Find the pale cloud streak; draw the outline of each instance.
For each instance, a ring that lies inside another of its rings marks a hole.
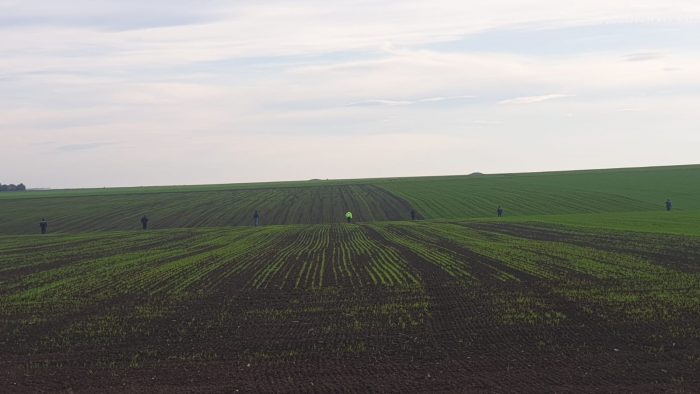
[[[648,52],[650,53],[637,53],[625,55],[624,58],[627,61],[633,62],[652,61],[662,59],[664,58],[664,55],[660,53]]]
[[[367,106],[386,105],[390,106],[403,105],[409,105],[427,103],[435,103],[458,100],[471,99],[477,98],[475,97],[477,96],[464,95],[460,96],[456,96],[446,97],[444,96],[430,97],[413,100],[401,100],[379,99],[371,99],[359,101],[348,104],[348,106]]]
[[[565,94],[547,94],[549,95],[530,96],[513,98],[500,101],[499,104],[503,105],[516,104],[532,104],[547,101],[561,99],[573,96]]]

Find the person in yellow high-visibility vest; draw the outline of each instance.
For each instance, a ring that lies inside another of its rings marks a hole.
[[[347,222],[350,223],[352,222],[353,215],[352,214],[349,210],[345,215]]]

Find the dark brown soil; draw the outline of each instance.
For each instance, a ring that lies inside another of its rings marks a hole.
[[[397,250],[420,281],[418,285],[402,287],[365,286],[356,288],[345,282],[326,289],[250,288],[248,275],[225,277],[218,270],[204,280],[217,280],[216,292],[178,301],[140,296],[116,299],[29,328],[15,321],[3,322],[0,346],[0,392],[157,392],[178,393],[201,392],[522,392],[700,392],[700,343],[698,314],[671,321],[658,320],[634,321],[608,318],[611,312],[600,304],[576,302],[561,295],[552,283],[511,267],[443,238],[425,242],[428,247],[451,251],[455,260],[468,264],[475,279],[469,283],[454,277],[414,252],[391,241],[370,226],[362,227],[368,238]],[[474,224],[473,229],[523,238],[566,243],[640,254],[696,273],[697,264],[690,266],[671,249],[628,249],[615,240],[608,243],[600,236],[571,234],[541,227]],[[509,321],[503,317],[509,307],[524,299],[537,301],[531,308],[556,312],[565,317],[560,321]],[[132,316],[131,321],[113,323],[127,331],[122,334],[91,337],[75,329],[79,322],[107,316]],[[133,308],[143,304],[156,305],[170,312],[144,320],[133,317]],[[500,281],[494,272],[507,272],[518,280]],[[274,259],[273,251],[259,255],[259,259]],[[295,257],[292,266],[304,263]]]

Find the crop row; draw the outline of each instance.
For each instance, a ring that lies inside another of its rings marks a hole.
[[[210,227],[248,226],[253,224],[253,214],[257,209],[262,225],[286,224],[336,223],[343,221],[345,212],[352,211],[356,221],[397,220],[409,218],[411,209],[407,203],[381,188],[368,185],[349,185],[284,188],[275,189],[271,188],[242,190],[175,193],[170,192],[133,194],[80,196],[15,199],[0,199],[0,234],[34,234],[39,232],[38,222],[42,217],[49,221],[49,233],[83,232],[101,230],[135,230],[141,227],[139,219],[144,215],[148,215],[150,229]]]
[[[289,237],[285,246],[275,252],[273,257],[256,273],[251,284],[255,288],[274,286],[280,288],[320,288],[326,286],[340,286],[361,287],[365,285],[402,286],[417,283],[416,279],[408,269],[406,262],[393,250],[368,238],[366,233],[358,226],[335,225],[306,228]]]
[[[524,365],[517,377],[504,367],[504,377],[518,383],[532,372],[531,363],[541,360],[545,369],[532,384],[548,379],[558,384],[548,373],[553,368],[571,372],[571,365],[585,366],[585,373],[600,365],[627,368],[630,360],[641,360],[639,378],[658,372],[658,359],[678,370],[678,379],[692,379],[697,362],[698,322],[700,307],[700,271],[686,261],[677,260],[685,252],[692,254],[700,247],[698,238],[640,234],[582,230],[533,224],[454,222],[397,222],[391,223],[273,226],[252,228],[109,232],[82,235],[65,235],[0,237],[0,352],[7,381],[31,377],[96,375],[110,377],[144,373],[151,377],[163,370],[185,374],[190,370],[215,376],[263,376],[284,383],[290,368],[318,369],[333,364],[340,372],[345,364],[359,365],[358,375],[385,366],[406,377],[419,370],[435,376],[450,362],[450,374],[493,369],[500,365]],[[627,243],[649,245],[633,250],[623,248]]]
[[[688,253],[695,253],[698,243],[691,238],[680,238],[675,249],[664,246],[645,246],[633,253],[622,246],[596,242],[600,235],[592,234],[588,245],[582,233],[568,242],[533,239],[487,227],[482,228],[460,223],[393,223],[366,225],[334,225],[251,228],[231,230],[190,230],[96,234],[89,236],[45,237],[38,242],[32,237],[5,237],[0,248],[3,258],[0,264],[0,293],[3,307],[39,302],[66,302],[69,306],[82,302],[106,301],[119,295],[140,294],[151,296],[185,296],[189,294],[210,294],[229,289],[237,290],[245,288],[316,289],[327,287],[412,286],[424,282],[425,266],[432,267],[465,284],[513,282],[526,286],[534,282],[551,283],[564,294],[584,284],[589,287],[623,291],[659,291],[658,299],[665,298],[665,290],[698,288],[698,268],[692,270],[688,262],[678,263],[680,247],[688,248]],[[619,242],[635,242],[628,235]],[[639,235],[647,244],[650,236]]]

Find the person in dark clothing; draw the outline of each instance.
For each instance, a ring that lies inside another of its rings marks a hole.
[[[416,220],[416,212],[415,210],[411,210],[410,214],[411,216],[411,220],[414,221]]]
[[[256,228],[259,224],[259,218],[260,216],[258,210],[255,210],[253,217],[254,221],[254,226],[256,226]]]
[[[499,205],[497,209],[497,213],[498,217],[502,217],[504,212],[504,209]]]
[[[145,214],[140,220],[142,225],[143,230],[146,230],[147,228],[149,219],[148,218]]]
[[[45,218],[42,218],[40,222],[41,235],[42,234],[46,234],[47,232],[48,227],[48,223]]]
[[[666,204],[665,202],[666,208],[667,211],[671,211],[672,209],[672,203],[671,199],[667,199]]]

